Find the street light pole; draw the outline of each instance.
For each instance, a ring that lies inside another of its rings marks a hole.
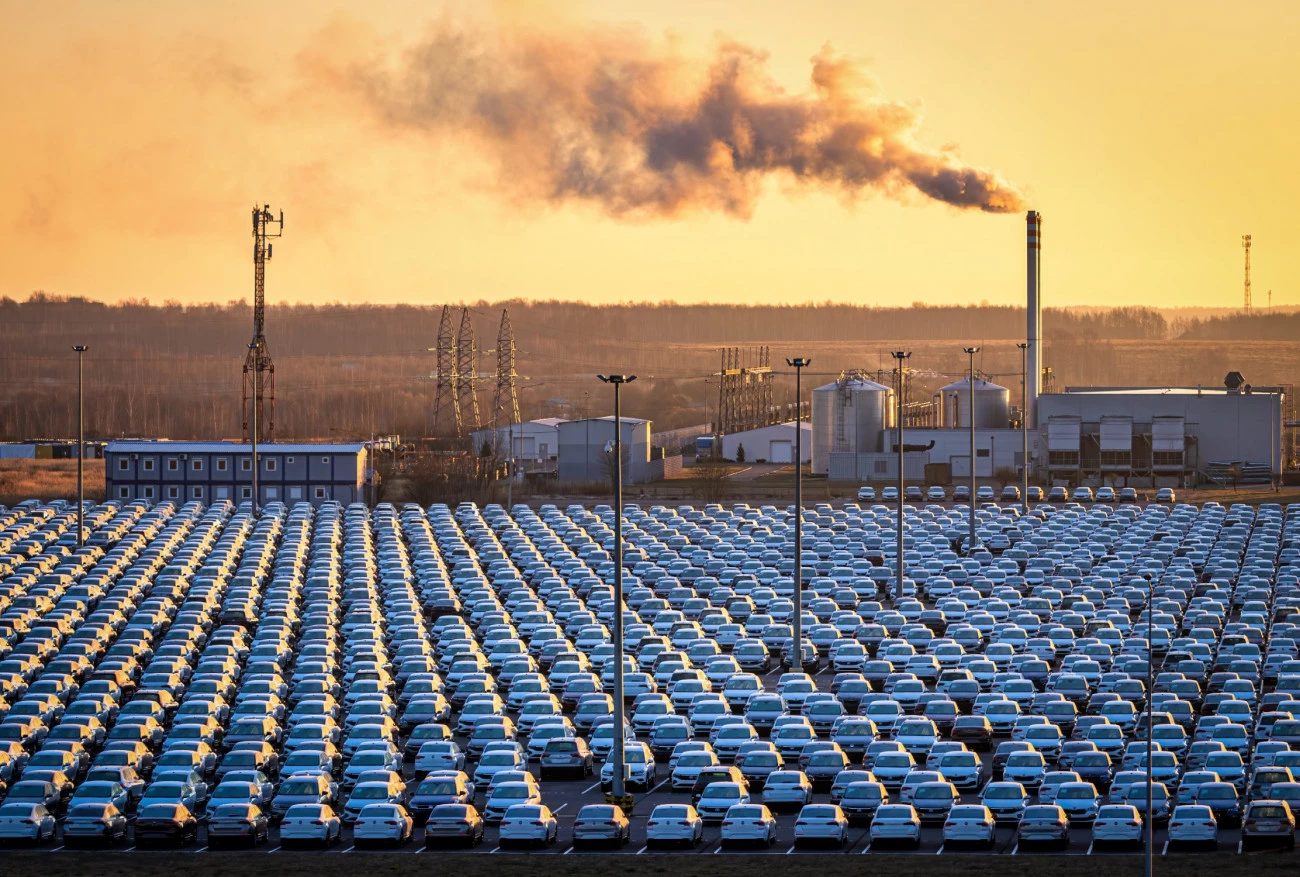
[[[1154,580],[1148,573],[1147,633],[1148,653],[1146,688],[1146,808],[1145,877],[1152,877],[1154,833],[1153,802],[1153,738],[1152,734],[1153,698],[1152,694],[1154,666],[1153,622],[1154,606]]]
[[[974,553],[976,545],[976,495],[977,491],[976,460],[975,396],[975,381],[974,356],[982,349],[978,347],[965,347],[964,352],[968,354],[970,363],[969,374],[969,424],[970,446],[970,477],[971,481],[969,510],[970,524],[970,533],[967,551],[968,556]]]
[[[801,381],[801,369],[811,364],[811,358],[796,357],[785,361],[796,370],[796,401],[795,464],[796,468],[794,502],[795,506],[794,539],[794,584],[795,606],[793,628],[792,670],[802,671],[802,601],[803,585],[802,562],[802,494],[801,441],[802,408]]]
[[[1029,510],[1029,497],[1028,493],[1029,479],[1029,450],[1028,427],[1027,386],[1027,355],[1028,343],[1018,343],[1017,347],[1021,350],[1022,360],[1022,398],[1021,411],[1022,433],[1022,496],[1023,512],[1027,517]]]
[[[613,730],[611,794],[620,804],[625,797],[624,692],[623,579],[622,497],[623,485],[621,449],[621,417],[620,386],[635,380],[635,375],[597,375],[600,380],[614,386],[614,405],[615,543],[614,603],[615,607],[613,638],[615,643],[614,694],[614,726]]]
[[[72,348],[78,355],[78,431],[77,454],[77,543],[79,548],[85,544],[84,518],[84,454],[85,450],[84,427],[84,354],[88,349],[88,345],[76,345]]]
[[[905,490],[904,413],[905,361],[911,358],[911,351],[894,351],[890,355],[898,361],[898,382],[896,398],[896,404],[898,464],[898,503],[897,526],[896,582],[895,604],[904,598],[904,496]]]
[[[258,455],[259,409],[261,371],[260,366],[260,342],[257,338],[249,344],[250,351],[253,351],[254,364],[253,375],[253,396],[250,403],[251,409],[251,427],[250,431],[251,453],[251,468],[252,516],[256,518],[259,502]]]
[[[512,489],[514,474],[514,470],[513,421],[512,421],[509,428],[509,452],[507,458],[507,512],[512,508]]]

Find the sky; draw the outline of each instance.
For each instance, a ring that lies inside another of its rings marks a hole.
[[[510,0],[466,2],[302,0],[159,3],[154,0],[75,0],[38,4],[0,0],[0,104],[6,111],[0,148],[0,295],[22,299],[35,290],[107,300],[222,302],[251,297],[251,207],[260,202],[286,214],[267,277],[268,301],[442,304],[511,298],[788,304],[833,301],[869,305],[1022,303],[1026,208],[1042,212],[1045,305],[1238,306],[1242,300],[1242,234],[1251,234],[1255,305],[1300,303],[1300,262],[1288,242],[1300,193],[1292,36],[1300,30],[1300,3],[1260,0],[1243,9],[1209,2],[1098,2],[774,0]],[[720,70],[736,71],[732,89],[717,88]]]

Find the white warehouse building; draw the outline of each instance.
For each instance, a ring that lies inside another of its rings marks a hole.
[[[614,417],[607,416],[563,422],[558,425],[558,459],[557,478],[561,481],[606,481],[610,479],[607,445],[612,444],[615,434]],[[623,475],[625,483],[643,483],[649,479],[650,473],[651,422],[644,419],[621,417],[621,441],[623,449]]]
[[[1204,480],[1216,468],[1228,464],[1246,464],[1280,473],[1283,462],[1282,428],[1284,395],[1280,387],[1205,388],[1070,387],[1062,393],[1039,396],[1039,452],[1034,458],[1034,470],[1043,481],[1171,486]]]
[[[476,455],[481,455],[486,447],[498,457],[512,456],[518,465],[529,471],[554,467],[559,451],[559,425],[567,421],[559,418],[545,418],[478,430],[472,433],[473,450]]]
[[[812,456],[812,424],[790,421],[723,436],[721,452],[724,459],[736,461],[739,448],[743,446],[745,462],[751,463],[760,461],[789,464],[794,462],[796,429],[801,431],[800,464],[808,463]]]

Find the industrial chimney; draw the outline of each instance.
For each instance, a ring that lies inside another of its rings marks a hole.
[[[1030,428],[1038,428],[1038,399],[1041,391],[1042,377],[1042,308],[1040,294],[1041,267],[1040,263],[1041,243],[1041,213],[1030,210],[1027,214],[1027,348],[1026,355],[1027,401],[1026,422]]]

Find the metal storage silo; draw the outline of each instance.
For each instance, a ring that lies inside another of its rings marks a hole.
[[[826,476],[829,471],[829,458],[832,453],[874,453],[880,450],[881,434],[893,425],[894,394],[892,389],[855,373],[847,373],[838,380],[815,389],[812,394],[813,443],[811,473]]]
[[[1010,397],[1008,389],[981,378],[976,378],[974,391],[975,423],[976,428],[1008,428],[1010,421]],[[963,378],[940,389],[937,394],[940,398],[941,423],[946,428],[969,428],[971,403],[969,379]]]

